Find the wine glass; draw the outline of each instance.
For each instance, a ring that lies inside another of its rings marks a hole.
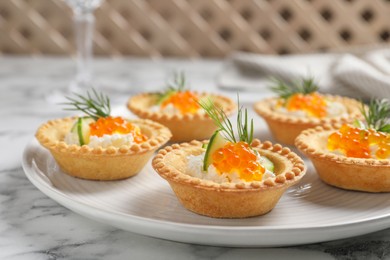
[[[74,78],[69,85],[65,92],[61,93],[57,91],[49,96],[48,99],[53,102],[63,101],[65,95],[72,93],[81,93],[90,88],[95,87],[92,78],[92,67],[91,69],[93,55],[92,54],[92,48],[94,25],[95,20],[94,13],[95,9],[100,6],[103,0],[63,0],[72,8],[75,31],[75,35],[77,52],[76,65],[77,63],[77,72]]]

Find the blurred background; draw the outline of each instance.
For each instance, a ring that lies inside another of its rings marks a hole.
[[[96,19],[93,43],[94,55],[112,57],[118,56],[161,57],[225,57],[234,51],[242,51],[266,54],[285,54],[323,52],[365,46],[376,46],[390,43],[390,0],[337,0],[331,1],[319,0],[186,0],[105,0],[94,12]],[[74,31],[71,8],[62,0],[0,0],[0,55],[72,55],[76,53],[74,41]]]

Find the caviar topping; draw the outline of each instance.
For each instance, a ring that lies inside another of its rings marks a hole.
[[[378,132],[373,129],[363,129],[356,127],[348,125],[344,125],[336,132],[331,134],[328,139],[328,143],[327,148],[331,151],[339,151],[348,157],[361,158],[369,158],[386,159],[390,157],[390,135],[382,132]]]
[[[185,90],[186,86],[186,80],[185,76],[183,72],[179,73],[175,73],[172,82],[168,83],[168,87],[164,92],[158,95],[157,104],[163,109],[171,105],[176,109],[182,114],[194,114],[198,111],[200,107],[198,103],[198,99],[199,99],[198,95],[191,91]]]
[[[303,111],[309,116],[313,117],[322,118],[327,116],[327,107],[328,105],[326,99],[322,95],[317,92],[318,86],[314,83],[314,79],[310,78],[308,79],[302,79],[302,82],[297,83],[293,84],[286,84],[285,82],[278,80],[274,80],[275,84],[271,86],[271,90],[278,94],[281,99],[278,103],[278,105],[283,107],[289,111]]]
[[[75,98],[71,97],[66,97],[70,102],[64,104],[70,106],[65,110],[74,110],[84,112],[88,117],[79,118],[72,127],[70,135],[74,134],[79,137],[77,139],[79,145],[89,144],[89,136],[103,137],[105,135],[111,135],[118,134],[123,135],[132,134],[134,143],[140,143],[146,141],[147,137],[141,133],[141,131],[139,127],[132,124],[128,121],[121,117],[114,117],[110,116],[110,100],[107,96],[93,89],[91,93],[87,91],[86,96],[84,96],[77,94]]]
[[[105,118],[100,118],[95,122],[90,124],[90,135],[93,136],[101,137],[105,135],[122,134],[124,135],[132,133],[135,143],[141,143],[147,140],[146,136],[142,134],[140,128],[123,119],[122,117],[107,117]]]
[[[241,141],[237,143],[228,142],[225,146],[215,151],[212,155],[213,162],[213,166],[217,169],[219,173],[227,173],[232,174],[237,173],[240,179],[247,181],[261,181],[265,172],[265,167],[260,164],[257,156],[255,153],[247,143]]]
[[[286,106],[285,106],[288,111],[304,111],[310,116],[316,117],[319,118],[326,117],[327,115],[327,104],[323,96],[316,92],[308,94],[295,94],[290,97],[286,103]]]
[[[237,174],[241,181],[261,181],[266,171],[265,166],[260,163],[258,152],[252,149],[251,145],[253,138],[253,121],[252,119],[249,125],[248,121],[247,110],[245,109],[244,114],[241,106],[239,109],[237,119],[237,138],[236,136],[232,124],[222,109],[218,108],[209,100],[208,102],[201,102],[200,104],[205,110],[219,128],[212,137],[207,147],[204,160],[203,169],[206,171],[211,163],[219,174],[228,174],[228,178],[231,180],[232,175]],[[219,133],[221,133],[221,137],[219,139]],[[226,141],[220,141],[221,138]]]
[[[174,93],[162,102],[161,107],[162,108],[164,108],[171,104],[183,114],[194,114],[198,111],[200,107],[198,103],[198,96],[194,93],[190,91],[180,91],[182,92],[178,92]]]
[[[386,123],[390,115],[390,103],[386,100],[372,100],[366,110],[363,106],[362,111],[366,121],[366,124],[360,121],[356,121],[354,126],[344,124],[338,131],[331,134],[328,138],[327,148],[331,151],[339,151],[348,157],[363,158],[388,159],[390,158],[390,125]]]

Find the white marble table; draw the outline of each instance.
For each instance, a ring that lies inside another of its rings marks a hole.
[[[284,248],[233,248],[201,246],[168,241],[144,236],[114,228],[108,225],[99,223],[81,216],[63,207],[43,194],[26,178],[21,165],[21,159],[24,147],[32,138],[38,126],[49,119],[61,117],[67,114],[61,107],[45,99],[51,91],[65,87],[74,73],[74,64],[72,60],[61,58],[43,58],[1,57],[0,62],[0,145],[0,235],[0,259],[260,259],[386,259],[390,259],[390,229],[342,240]],[[158,61],[130,59],[126,60],[95,60],[95,71],[98,81],[113,86],[109,94],[115,104],[124,104],[131,93],[147,90],[155,90],[161,88],[168,73],[174,69],[182,69],[186,71],[193,86],[200,86],[204,89],[215,88],[215,77],[222,67],[221,61],[190,61],[180,60]],[[251,93],[242,93],[243,102],[254,97]],[[233,97],[236,93],[227,93]]]

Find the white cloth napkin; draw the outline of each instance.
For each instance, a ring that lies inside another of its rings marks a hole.
[[[293,55],[279,56],[244,53],[234,53],[228,60],[223,70],[217,79],[219,87],[227,89],[242,90],[253,90],[266,91],[269,81],[271,77],[278,78],[287,81],[295,81],[305,77],[314,77],[322,92],[343,95],[361,99],[380,98],[390,98],[390,48],[370,51],[361,55],[343,54],[339,53],[319,54]]]

